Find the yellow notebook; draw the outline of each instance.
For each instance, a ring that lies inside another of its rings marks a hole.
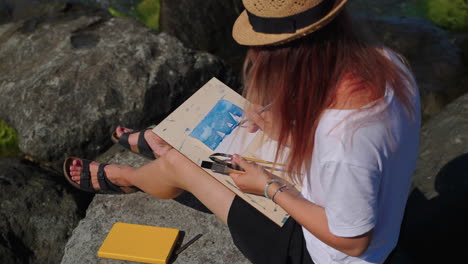
[[[115,223],[98,252],[98,257],[126,260],[138,262],[167,264],[179,236],[179,230],[177,229],[140,225],[124,223]]]

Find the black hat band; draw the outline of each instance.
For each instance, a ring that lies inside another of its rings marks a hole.
[[[330,3],[332,3],[335,1],[330,1],[324,0],[319,4],[304,12],[295,15],[284,17],[277,18],[267,17],[260,17],[253,14],[246,10],[248,15],[249,21],[252,26],[254,31],[261,33],[273,34],[290,33],[295,33],[299,29],[306,27],[320,20],[330,11],[331,7]]]

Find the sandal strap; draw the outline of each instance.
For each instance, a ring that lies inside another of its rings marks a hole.
[[[120,144],[127,149],[131,150],[131,147],[129,143],[129,136],[132,134],[140,132],[139,130],[133,130],[129,132],[127,132],[125,133],[120,136],[118,142],[119,140],[119,144]]]
[[[80,175],[80,188],[87,191],[94,191],[92,187],[91,181],[91,177],[89,168],[89,164],[92,162],[89,160],[81,159],[82,165],[82,171]]]
[[[103,168],[109,164],[107,164],[101,163],[98,168],[97,177],[100,188],[99,194],[100,193],[124,193],[120,187],[112,183],[107,177]]]
[[[145,134],[147,129],[140,132],[138,139],[138,144],[139,152],[143,155],[151,158],[155,158],[153,151],[152,151],[147,142],[145,138]]]
[[[156,159],[156,157],[151,149],[148,144],[144,136],[145,132],[149,129],[145,129],[141,130],[133,130],[129,132],[127,132],[121,135],[118,139],[118,143],[125,148],[131,151],[142,155],[150,159]],[[136,145],[132,146],[129,144],[129,136],[135,133],[140,133],[138,137],[138,140]]]

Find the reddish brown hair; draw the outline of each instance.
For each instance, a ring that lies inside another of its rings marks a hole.
[[[346,80],[346,87],[352,91],[352,97],[364,95],[369,98],[382,98],[385,92],[386,84],[393,88],[395,96],[402,102],[409,112],[413,112],[410,102],[410,96],[406,84],[411,78],[407,75],[379,50],[383,48],[356,31],[352,25],[350,17],[344,9],[329,25],[320,30],[298,40],[278,46],[253,47],[249,49],[244,65],[244,95],[252,104],[265,105],[272,103],[270,110],[279,131],[278,147],[276,155],[277,159],[284,152],[286,145],[290,149],[287,159],[287,171],[290,177],[297,182],[302,183],[302,178],[300,172],[310,169],[313,149],[315,132],[322,113],[326,108],[334,108],[337,103],[337,93],[342,83]]]

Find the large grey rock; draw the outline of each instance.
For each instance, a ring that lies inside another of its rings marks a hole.
[[[416,79],[421,91],[423,114],[424,121],[440,112],[447,104],[468,91],[466,74],[468,69],[464,64],[462,55],[458,46],[452,43],[450,36],[446,32],[423,19],[415,18],[390,17],[388,18],[359,17],[358,21],[368,27],[377,38],[387,46],[399,52],[407,58],[415,75]]]
[[[0,159],[0,263],[4,264],[15,263],[36,263],[41,264],[58,263],[62,257],[64,247],[73,229],[77,225],[83,210],[74,198],[75,192],[58,179],[55,173],[50,172],[23,161],[8,159]],[[82,202],[88,198],[84,197]]]
[[[65,0],[0,0],[0,23],[4,23],[4,22],[24,19],[39,18],[45,16],[52,16],[64,8],[67,1]]]
[[[161,0],[161,16],[160,20],[161,30],[178,38],[188,47],[198,50],[205,50],[222,58],[232,65],[239,73],[245,56],[246,48],[237,44],[232,37],[232,27],[237,17],[244,9],[241,0],[180,0],[176,1],[170,0]]]
[[[231,29],[234,22],[237,17],[243,9],[242,0],[236,0],[221,1],[215,0],[180,0],[176,1],[168,0],[160,0],[161,4],[161,11],[160,22],[161,30],[176,37],[184,43],[184,45],[192,49],[206,51],[219,56],[235,67],[238,72],[241,68],[246,48],[236,44],[231,35]],[[127,14],[142,0],[136,0],[132,1],[126,0],[0,0],[0,14],[5,12],[5,16],[15,20],[20,19],[49,15],[52,7],[56,8],[67,3],[78,3],[93,7],[98,7],[104,10],[111,8]],[[0,23],[4,20],[0,16]]]
[[[73,13],[73,8],[69,7],[52,19],[35,19],[0,25],[0,120],[4,120],[18,131],[22,151],[41,160],[56,161],[70,155],[84,156],[92,158],[110,146],[109,136],[116,125],[123,125],[137,128],[158,122],[212,77],[216,77],[236,89],[236,80],[221,60],[207,53],[197,52],[186,48],[177,39],[166,34],[159,34],[130,19],[107,18],[90,11],[91,16],[85,15],[83,10]]]
[[[249,263],[233,244],[227,227],[211,213],[207,213],[207,209],[192,196],[186,193],[174,200],[160,200],[144,193],[136,193],[127,195],[96,195],[87,211],[86,216],[76,228],[66,246],[62,264],[76,264],[78,259],[80,264],[109,263],[128,263],[124,261],[98,258],[97,251],[106,237],[108,232],[115,222],[119,222],[175,228],[185,232],[184,243],[197,234],[204,234],[201,238],[178,256],[174,263],[195,263],[199,264],[216,263]],[[146,160],[137,155],[124,150],[120,146],[115,146],[97,160],[99,161],[137,166],[144,164]]]
[[[464,252],[466,243],[460,243],[455,237],[466,237],[468,233],[466,226],[468,220],[468,92],[450,104],[439,114],[424,125],[421,135],[420,152],[417,169],[413,177],[413,184],[414,188],[409,198],[400,240],[400,247],[418,263],[464,263],[463,255],[454,252]]]
[[[422,128],[421,135],[420,152],[418,166],[413,178],[414,185],[423,192],[427,199],[431,199],[437,197],[442,192],[446,190],[447,186],[437,186],[436,181],[441,169],[456,158],[468,153],[468,92],[446,107],[441,113],[431,120]],[[436,187],[443,188],[438,190]]]

